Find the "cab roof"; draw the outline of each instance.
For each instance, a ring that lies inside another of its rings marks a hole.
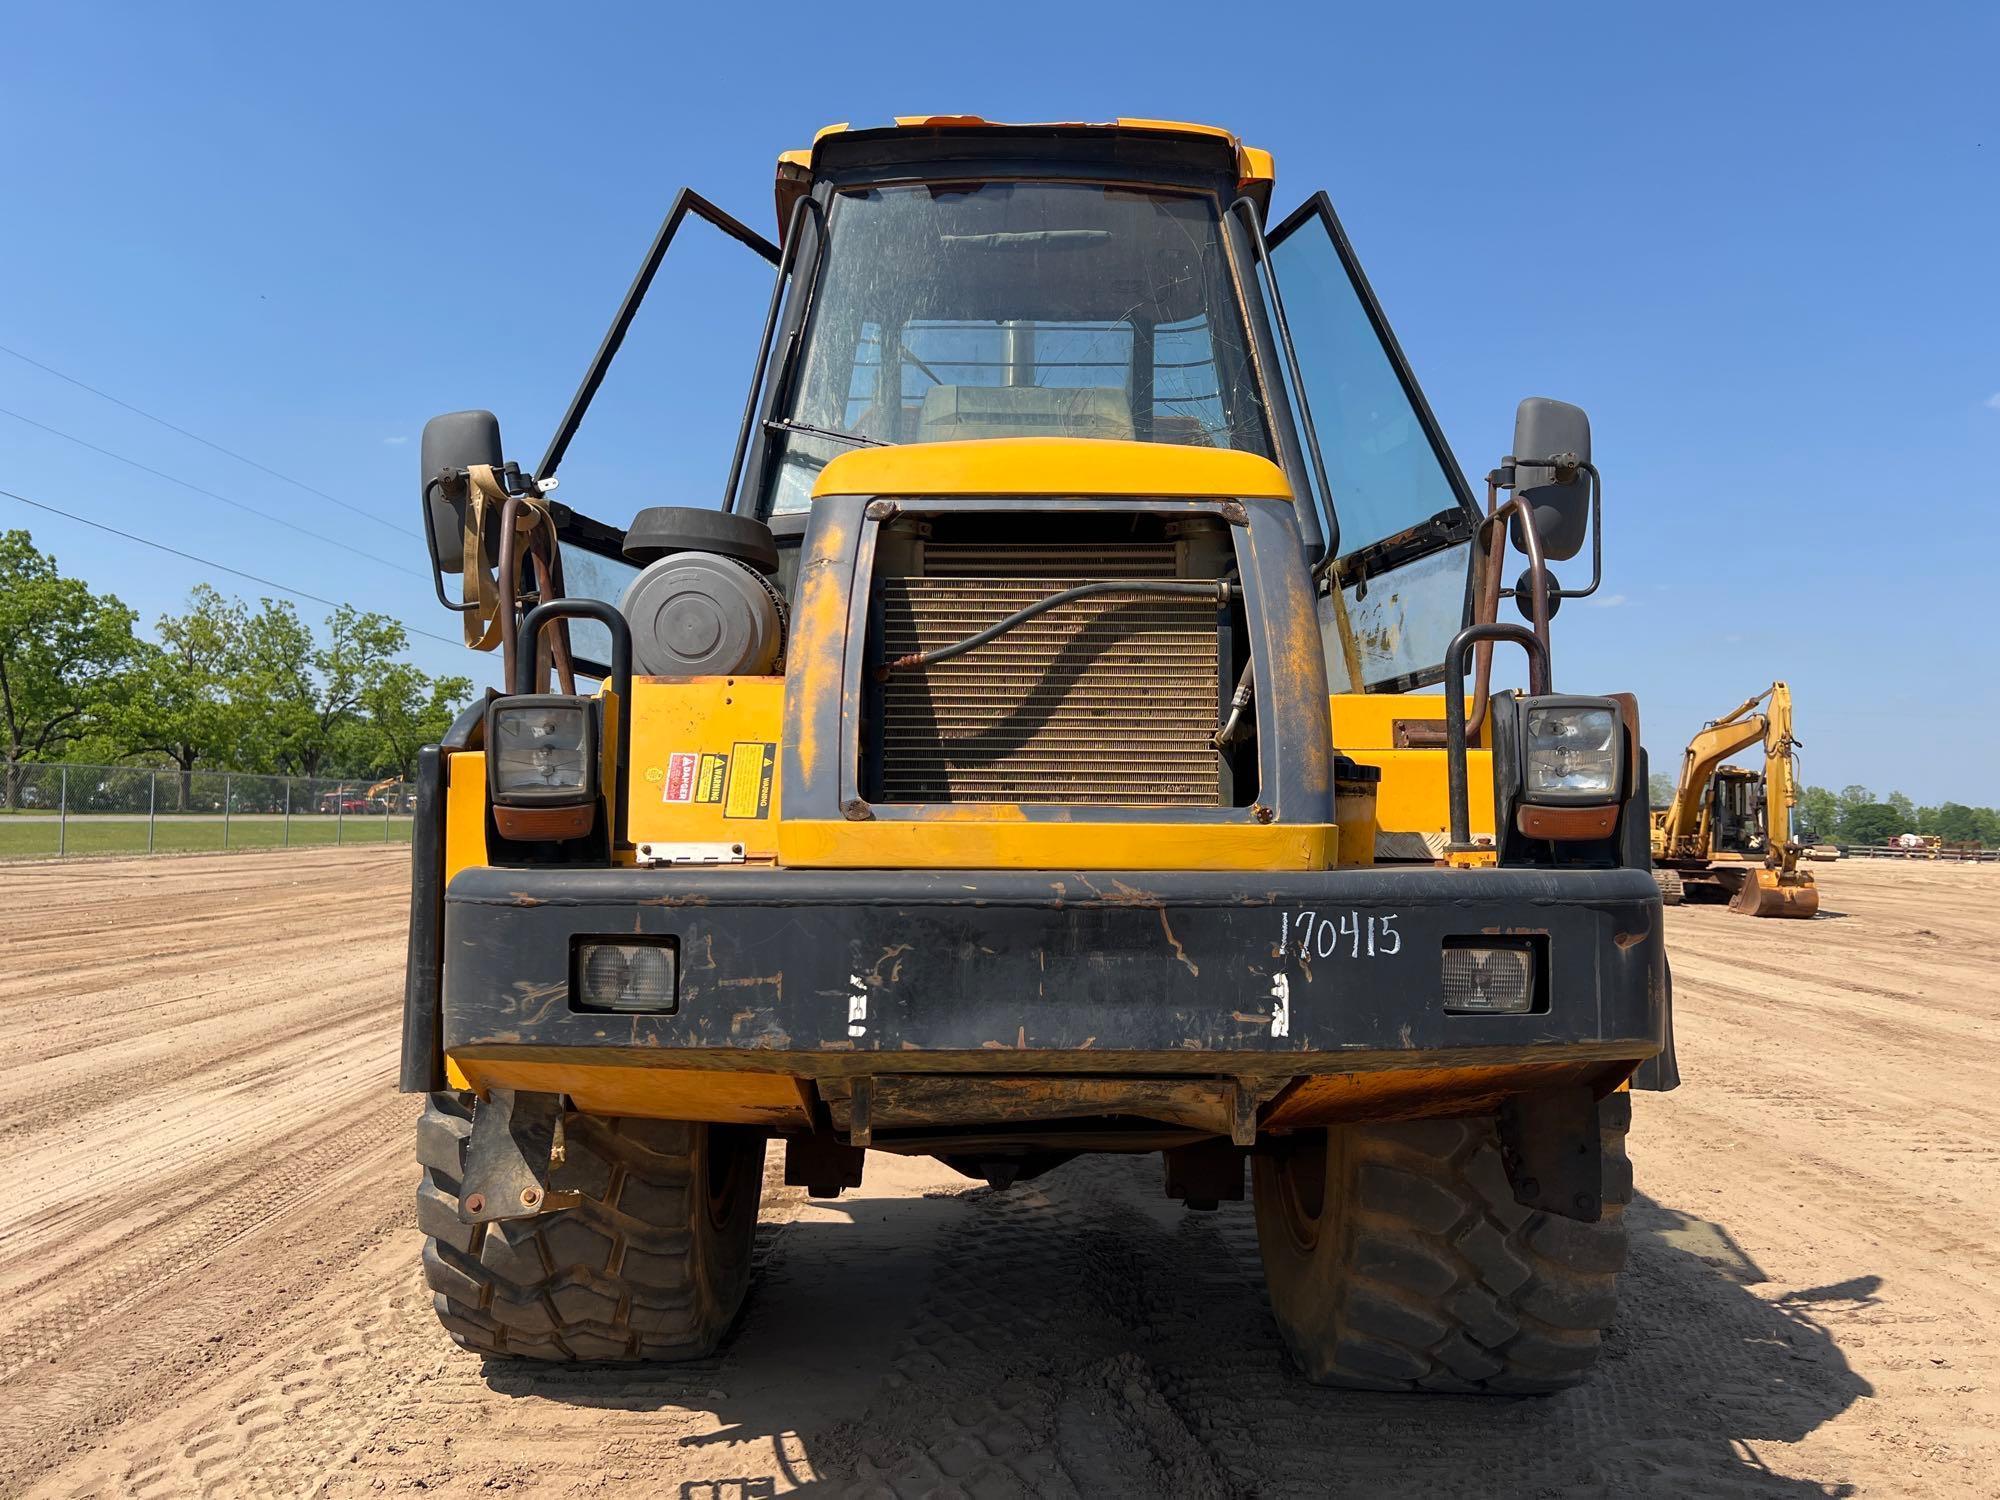
[[[1213,125],[1123,116],[1106,121],[1001,122],[970,114],[898,115],[890,126],[856,127],[844,122],[820,128],[809,147],[782,152],[777,163],[776,196],[779,233],[784,233],[797,199],[807,191],[813,179],[843,157],[850,159],[872,146],[908,151],[933,142],[942,157],[978,138],[989,141],[1011,137],[1026,141],[1075,140],[1087,150],[1093,141],[1111,155],[1122,142],[1179,143],[1222,176],[1233,175],[1237,192],[1267,209],[1274,178],[1274,162],[1270,152],[1243,144],[1233,132]]]

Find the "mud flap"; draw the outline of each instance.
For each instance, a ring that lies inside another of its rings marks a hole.
[[[472,1132],[466,1148],[465,1169],[460,1191],[459,1216],[463,1223],[483,1223],[528,1217],[575,1205],[581,1199],[577,1192],[551,1192],[548,1179],[557,1153],[564,1108],[561,1094],[520,1092],[495,1088],[475,1104]]]
[[[1662,1009],[1662,1051],[1638,1064],[1631,1075],[1630,1086],[1634,1090],[1666,1092],[1678,1088],[1681,1081],[1678,1069],[1673,1024],[1673,992],[1671,966],[1668,962],[1664,967],[1665,993]]]
[[[1498,1113],[1498,1129],[1504,1164],[1518,1204],[1591,1224],[1601,1218],[1603,1177],[1602,1150],[1596,1093],[1587,1085],[1540,1091],[1509,1100]]]

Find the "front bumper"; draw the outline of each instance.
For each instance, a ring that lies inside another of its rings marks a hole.
[[[1671,1044],[1659,891],[1648,871],[1386,868],[1257,874],[977,871],[823,871],[741,869],[468,869],[452,881],[442,903],[440,1047],[464,1068],[485,1057],[674,1069],[723,1068],[823,1079],[938,1072],[1201,1075],[1263,1080],[1397,1068],[1642,1063]],[[576,939],[630,934],[674,937],[680,954],[677,1005],[670,1014],[610,1015],[571,1008],[571,962]],[[1540,935],[1545,1007],[1524,1015],[1446,1015],[1440,999],[1444,939],[1496,933]]]

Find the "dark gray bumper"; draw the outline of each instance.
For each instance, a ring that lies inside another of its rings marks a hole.
[[[1658,892],[1649,872],[1393,869],[1284,873],[802,871],[738,869],[469,869],[453,880],[443,903],[442,1044],[463,1056],[572,1051],[659,1065],[745,1067],[814,1076],[906,1070],[1061,1071],[1289,1075],[1395,1066],[1652,1059],[1668,1045],[1670,1004]],[[1546,1009],[1522,1016],[1445,1015],[1439,998],[1443,940],[1492,932],[1537,935],[1547,966]],[[626,934],[673,936],[680,952],[676,1011],[635,1016],[577,1012],[569,1000],[575,940]]]

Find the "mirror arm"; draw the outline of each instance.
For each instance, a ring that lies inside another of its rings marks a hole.
[[[436,535],[429,521],[429,505],[434,491],[440,490],[452,473],[446,469],[425,482],[422,498],[423,514],[425,518],[424,532],[431,563],[434,588],[439,603],[448,610],[460,613],[470,613],[477,608],[477,603],[453,603],[447,596],[443,587],[444,568],[438,551]]]
[[[1505,533],[1499,532],[1499,546],[1494,545],[1495,534],[1489,523],[1497,516],[1498,492],[1503,482],[1497,472],[1488,475],[1487,516],[1475,534],[1485,564],[1483,575],[1477,580],[1471,624],[1490,625],[1497,623],[1500,593],[1503,577]],[[1474,700],[1468,719],[1468,732],[1476,738],[1483,726],[1490,695],[1492,644],[1491,639],[1482,639],[1475,645],[1475,677]]]
[[[1498,489],[1514,489],[1520,467],[1553,469],[1559,482],[1569,482],[1579,473],[1588,478],[1590,486],[1590,521],[1593,570],[1590,583],[1581,589],[1556,588],[1550,591],[1551,596],[1560,599],[1589,597],[1599,588],[1602,578],[1602,512],[1601,473],[1592,462],[1578,458],[1574,453],[1563,453],[1543,459],[1523,460],[1509,454],[1487,477],[1489,492],[1489,518]],[[1532,532],[1532,523],[1525,509],[1523,513],[1523,532]]]
[[[1497,506],[1498,472],[1489,478],[1489,515],[1481,522],[1478,537],[1487,550],[1487,568],[1475,605],[1475,622],[1461,637],[1478,649],[1475,670],[1475,701],[1463,727],[1474,736],[1480,731],[1490,699],[1491,642],[1507,637],[1489,634],[1472,637],[1471,630],[1490,631],[1513,629],[1497,625],[1498,604],[1509,530],[1506,523],[1517,513],[1521,518],[1531,582],[1530,631],[1538,645],[1543,686],[1536,691],[1547,692],[1550,669],[1550,600],[1552,593],[1566,598],[1575,595],[1550,588],[1550,576],[1529,501],[1517,494]],[[1462,664],[1458,700],[1448,700],[1447,709],[1462,708]]]
[[[1594,593],[1599,587],[1602,577],[1602,544],[1601,479],[1598,469],[1588,461],[1579,461],[1574,467],[1588,477],[1591,489],[1590,518],[1592,537],[1592,573],[1590,583],[1582,589],[1555,589],[1555,596],[1562,598],[1584,598]]]

